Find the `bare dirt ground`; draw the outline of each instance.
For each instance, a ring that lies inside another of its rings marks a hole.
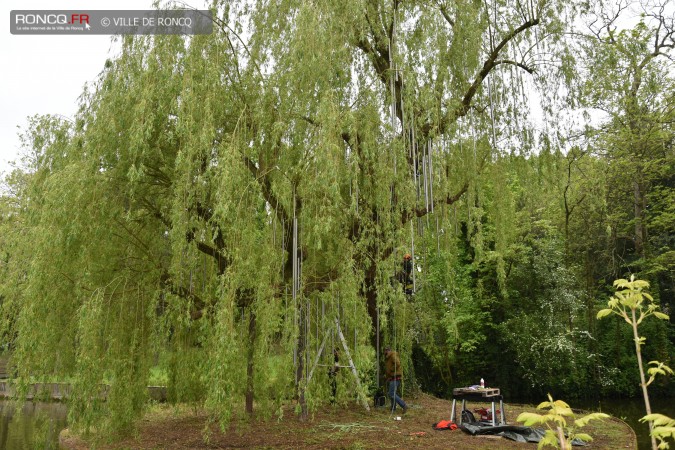
[[[450,417],[451,402],[422,394],[415,398],[407,398],[409,409],[400,421],[394,420],[387,409],[373,409],[369,412],[356,405],[326,407],[316,412],[310,420],[302,421],[293,413],[291,404],[281,420],[251,421],[234,421],[227,432],[222,433],[216,425],[211,426],[208,441],[204,441],[209,416],[204,412],[184,409],[179,411],[169,405],[153,408],[140,423],[137,436],[124,439],[114,443],[94,445],[101,449],[230,449],[234,448],[283,449],[467,449],[536,449],[536,444],[517,443],[504,438],[489,436],[471,436],[459,430],[449,431],[434,431],[431,424]],[[602,422],[593,422],[583,430],[595,438],[585,449],[636,449],[636,438],[631,428],[619,419],[613,419]],[[66,430],[61,437],[61,445],[71,450],[89,449],[95,446],[69,434]],[[517,425],[515,418],[523,411],[535,411],[535,407],[530,405],[514,405],[505,403],[506,422]],[[489,405],[470,403],[470,409]]]

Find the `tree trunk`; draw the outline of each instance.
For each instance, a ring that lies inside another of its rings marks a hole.
[[[646,228],[644,218],[644,202],[645,204],[644,196],[639,181],[636,179],[633,183],[634,197],[634,208],[635,230],[635,243],[636,253],[641,257],[645,257]],[[640,177],[639,172],[637,177]]]
[[[558,426],[557,428],[557,432],[560,445],[560,450],[568,450],[569,448],[568,443],[565,437],[562,427]]]
[[[375,349],[377,346],[378,337],[381,344],[382,342],[382,332],[380,329],[380,336],[375,336],[378,329],[378,316],[377,301],[376,272],[375,262],[371,262],[370,266],[366,272],[364,283],[365,294],[368,313],[371,319],[372,329],[374,331],[371,343]]]
[[[645,379],[640,347],[640,340],[637,328],[637,321],[634,308],[632,311],[632,323],[635,346],[640,376],[641,386],[645,404],[646,412],[647,416],[651,414],[651,409],[647,387],[646,381]],[[653,428],[653,422],[649,422],[650,435],[652,446],[652,450],[657,450],[657,446],[655,437],[651,435]]]
[[[298,327],[299,331],[297,345],[297,360],[296,383],[298,399],[301,409],[301,420],[306,421],[308,417],[308,412],[305,395],[307,385],[307,381],[305,375],[305,366],[304,362],[306,350],[305,346],[306,340],[305,315],[304,307],[299,304],[298,309],[299,318]]]
[[[249,310],[248,344],[249,345],[247,357],[247,381],[245,397],[245,408],[248,415],[253,415],[254,390],[254,357],[255,349],[256,327],[256,320],[254,312]]]

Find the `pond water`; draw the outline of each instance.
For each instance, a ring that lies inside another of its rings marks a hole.
[[[66,404],[58,403],[28,402],[17,408],[14,402],[6,400],[0,400],[0,449],[14,449],[18,450],[41,449],[58,449],[58,436],[61,430],[66,427],[67,409]]]
[[[646,414],[642,397],[630,399],[607,399],[588,401],[574,402],[570,402],[570,406],[595,412],[603,412],[619,418],[623,420],[635,430],[638,441],[638,448],[641,450],[651,449],[651,441],[649,435],[649,429],[647,424],[639,422],[639,419]],[[650,404],[653,413],[658,413],[666,415],[670,417],[675,417],[675,398],[669,398],[650,396]]]

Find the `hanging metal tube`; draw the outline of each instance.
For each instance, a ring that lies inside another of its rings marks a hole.
[[[428,212],[429,209],[428,186],[427,173],[427,157],[425,154],[422,159],[423,178],[424,184],[425,207]]]
[[[440,243],[439,224],[439,218],[437,214],[436,217],[436,228],[437,246],[437,255],[440,256]]]
[[[429,159],[429,192],[431,212],[434,213],[433,184],[433,169],[432,160],[433,146],[431,138],[429,142],[428,161]]]
[[[297,299],[297,277],[298,273],[297,258],[297,219],[298,218],[294,217],[293,222],[293,231],[292,258],[292,271],[293,269],[292,278],[292,294],[294,301]]]
[[[411,143],[413,155],[413,173],[414,181],[416,189],[416,199],[418,203],[420,198],[420,193],[418,175],[418,160],[416,140],[414,122],[411,126],[412,141]]]

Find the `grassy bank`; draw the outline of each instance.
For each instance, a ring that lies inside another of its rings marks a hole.
[[[98,448],[107,449],[131,448],[135,449],[262,448],[300,448],[313,449],[334,448],[357,449],[400,449],[404,448],[435,449],[535,449],[536,445],[519,443],[496,437],[473,437],[459,430],[451,431],[434,431],[431,424],[450,417],[450,402],[422,394],[416,398],[407,398],[410,408],[400,421],[393,420],[388,411],[380,409],[368,412],[356,405],[327,407],[315,413],[310,421],[302,422],[292,412],[292,406],[288,407],[282,420],[260,421],[235,421],[224,434],[215,425],[207,427],[208,417],[205,412],[189,408],[160,405],[152,407],[139,426],[137,437],[132,437],[112,443],[99,444]],[[592,424],[583,429],[595,438],[586,449],[636,449],[635,435],[630,427],[617,418]],[[87,442],[64,431],[61,438],[61,445],[72,450],[90,449],[93,442]],[[507,423],[514,424],[518,414],[525,411],[536,411],[533,405],[516,405],[505,403]],[[488,405],[471,403],[471,408]]]

